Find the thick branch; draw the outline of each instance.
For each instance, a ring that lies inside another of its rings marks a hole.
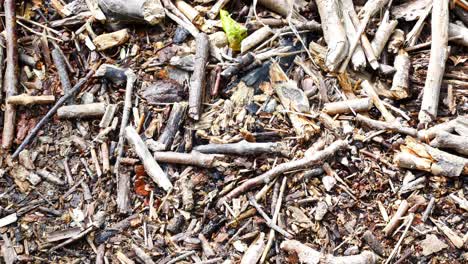
[[[437,117],[438,106],[439,102],[440,88],[445,70],[445,64],[448,57],[448,31],[449,23],[448,0],[442,0],[438,1],[434,1],[432,15],[432,29],[431,33],[432,39],[430,58],[425,85],[423,92],[423,97],[419,114],[419,119],[420,123],[427,123]]]
[[[217,155],[213,155],[203,154],[195,151],[191,153],[166,152],[154,152],[154,159],[160,162],[166,163],[170,163],[187,165],[191,165],[200,167],[211,168],[216,166],[216,161],[219,156]]]
[[[16,0],[5,0],[4,4],[5,18],[6,46],[6,68],[4,76],[4,88],[6,95],[6,99],[17,94],[18,78],[19,71],[18,60],[17,31],[16,33],[16,12],[15,10]],[[9,149],[13,143],[15,127],[16,113],[16,107],[11,104],[6,104],[4,115],[4,119],[2,139],[2,148]]]
[[[195,147],[194,150],[202,153],[211,154],[218,154],[241,155],[258,155],[266,153],[272,154],[283,153],[283,155],[286,151],[286,148],[284,144],[276,142],[256,143],[252,143],[244,140],[237,143],[227,144],[216,144],[200,145]]]

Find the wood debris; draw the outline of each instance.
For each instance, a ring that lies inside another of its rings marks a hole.
[[[349,0],[267,0],[245,1],[215,0],[68,0],[22,1],[2,0],[0,7],[0,186],[0,263],[161,263],[359,263],[466,263],[468,192],[465,179],[468,174],[468,6],[466,1],[388,0],[353,1]]]

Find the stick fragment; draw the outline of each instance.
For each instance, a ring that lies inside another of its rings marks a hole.
[[[161,168],[152,156],[145,144],[134,128],[132,126],[128,126],[125,130],[125,135],[127,139],[133,146],[136,153],[139,157],[143,164],[147,173],[155,182],[157,184],[161,187],[166,191],[168,191],[172,188],[172,184],[169,180],[167,175]]]
[[[432,27],[431,32],[432,40],[429,64],[427,74],[426,80],[423,92],[423,97],[420,111],[418,117],[420,123],[427,123],[433,120],[437,117],[438,106],[439,102],[440,88],[444,74],[446,61],[448,57],[448,35],[449,21],[448,0],[442,0],[438,1],[434,1],[432,15]]]
[[[4,77],[4,90],[6,95],[6,99],[17,94],[18,92],[18,77],[19,73],[18,56],[18,50],[16,26],[16,13],[15,9],[16,5],[16,0],[5,0],[4,3],[5,21],[5,25],[6,41],[6,67]],[[16,116],[16,106],[7,102],[4,114],[4,118],[2,140],[2,149],[9,149],[12,145],[15,136]]]
[[[188,114],[191,118],[195,120],[199,120],[200,116],[201,109],[205,88],[205,69],[209,54],[209,40],[207,35],[203,33],[199,33],[196,38],[196,55],[194,65],[194,71],[191,77],[189,93],[189,107]]]

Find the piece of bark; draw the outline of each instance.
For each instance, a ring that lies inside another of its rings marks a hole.
[[[205,33],[200,33],[196,38],[196,54],[194,66],[194,71],[191,77],[190,83],[189,94],[189,107],[188,114],[191,118],[195,120],[199,120],[201,113],[202,106],[205,88],[205,71],[206,65],[209,55],[209,42],[208,37]]]
[[[8,236],[7,233],[3,233],[2,235],[3,243],[1,247],[1,251],[5,264],[14,264],[18,259],[17,253],[16,252],[11,241]],[[5,0],[7,1],[9,0]]]
[[[139,157],[143,164],[147,173],[155,182],[157,184],[161,187],[166,191],[170,190],[173,187],[167,175],[161,168],[152,156],[145,144],[134,128],[129,125],[125,130],[125,135],[127,139],[132,145],[136,153]]]
[[[98,0],[99,5],[102,9],[111,19],[119,21],[138,22],[143,22],[147,23],[151,25],[155,25],[161,22],[165,17],[165,13],[164,8],[159,0],[134,0],[130,1],[122,0]]]
[[[12,0],[4,0],[5,24],[5,32],[7,37],[5,38],[6,46],[6,67],[3,80],[4,80],[3,88],[5,92],[5,97],[8,101],[8,97],[16,95],[18,92],[18,79],[19,75],[17,35],[16,28],[16,1]],[[2,142],[2,149],[9,149],[12,145],[15,136],[16,118],[16,106],[11,104],[6,104],[4,115]]]
[[[388,4],[389,0],[371,0],[367,1],[360,11],[359,14],[360,17],[371,17],[378,13],[381,10]]]
[[[218,0],[211,8],[208,12],[207,14],[208,18],[213,19],[215,19],[218,15],[220,11],[230,0]]]
[[[85,0],[87,6],[90,11],[95,19],[99,21],[104,21],[106,20],[106,16],[105,15],[100,8],[98,2],[98,0]]]
[[[47,181],[57,185],[62,186],[66,185],[66,182],[60,178],[56,175],[44,169],[41,169],[37,171],[37,174]]]
[[[114,118],[115,113],[117,110],[118,105],[116,104],[110,104],[106,106],[106,109],[104,114],[99,124],[99,127],[102,128],[106,128],[110,126]]]
[[[409,204],[406,200],[402,200],[397,210],[388,223],[383,230],[383,231],[386,237],[387,236],[391,235],[393,231],[397,228],[398,225],[401,221],[404,215],[405,215],[409,208]]]
[[[150,84],[143,84],[142,97],[150,104],[173,103],[182,101],[186,95],[184,91],[184,87],[176,81],[171,79],[165,80],[160,80],[153,82]]]
[[[17,95],[8,97],[7,100],[7,104],[18,105],[31,105],[50,104],[54,102],[55,102],[55,97],[52,95],[33,96],[26,94],[20,94],[22,95]]]
[[[265,243],[264,241],[265,233],[261,232],[257,238],[249,247],[243,256],[241,260],[240,264],[244,264],[257,263],[261,256]]]
[[[330,115],[350,113],[354,111],[355,112],[359,112],[368,111],[372,106],[372,100],[369,98],[362,98],[360,99],[354,99],[335,102],[329,103],[324,104],[322,111]]]
[[[448,55],[448,33],[449,21],[448,0],[441,0],[439,1],[435,1],[433,5],[432,16],[432,23],[431,34],[432,38],[431,51],[427,75],[423,92],[421,107],[418,117],[420,123],[427,123],[433,120],[437,117],[438,106],[439,102],[440,88],[445,71],[445,66]]]
[[[278,165],[272,169],[263,174],[245,181],[226,195],[226,196],[220,199],[217,204],[219,208],[224,202],[228,201],[257,186],[260,184],[262,184],[270,182],[278,176],[286,172],[295,170],[303,168],[307,168],[320,162],[324,162],[327,158],[335,154],[339,150],[348,148],[348,143],[342,140],[338,140],[329,145],[328,147],[323,150],[301,159],[288,162]]]
[[[459,236],[451,229],[446,225],[439,221],[433,218],[430,218],[430,219],[445,236],[458,248],[462,248],[465,243],[464,244],[464,239]]]
[[[364,241],[368,244],[371,249],[380,256],[384,256],[385,254],[384,248],[383,247],[381,243],[373,234],[370,230],[367,230],[363,235],[362,237]]]
[[[448,32],[448,34],[449,38],[456,37],[461,37],[454,40],[452,41],[463,46],[468,47],[468,28],[467,28],[464,26],[458,25],[454,23],[449,23]]]
[[[349,45],[346,34],[344,26],[342,22],[342,18],[340,15],[340,6],[336,0],[329,1],[323,0],[317,0],[316,2],[322,23],[323,30],[325,39],[327,43],[328,47],[326,59],[326,66],[332,71],[337,70],[341,63],[346,57],[348,53]]]
[[[299,89],[296,82],[290,80],[281,68],[278,63],[271,63],[269,74],[270,74],[270,78],[276,93],[280,99],[281,103],[287,112],[289,118],[293,126],[297,136],[302,138],[304,141],[308,141],[313,135],[319,131],[319,127],[311,120],[297,113],[308,112],[310,107],[308,99],[303,90]]]
[[[132,248],[135,253],[140,260],[145,264],[155,264],[155,263],[152,259],[143,249],[139,247],[134,244],[132,244]]]
[[[69,93],[72,88],[72,87],[67,71],[67,66],[64,58],[61,51],[60,52],[59,48],[55,48],[52,52],[51,54],[61,83],[64,94],[65,94]],[[75,98],[71,97],[68,103],[73,104],[74,100],[74,99]]]
[[[69,119],[74,118],[87,118],[100,117],[104,115],[106,108],[106,104],[104,103],[90,103],[92,104],[73,105],[69,105],[60,107],[57,111],[57,114],[59,118],[65,118]]]
[[[268,9],[273,11],[285,17],[287,17],[288,16],[291,11],[292,13],[292,18],[298,18],[299,14],[298,14],[294,4],[295,1],[281,0],[258,0],[258,3],[262,5]],[[293,7],[290,6],[290,3],[293,3]]]
[[[463,210],[468,211],[468,200],[462,197],[459,197],[453,193],[449,195],[450,198],[458,204],[460,208],[465,209]]]
[[[201,145],[194,147],[194,150],[202,153],[209,154],[217,154],[240,155],[259,155],[268,153],[269,154],[286,154],[286,147],[283,143],[279,142],[270,142],[260,143],[254,142],[254,143],[243,140],[237,143],[223,144],[215,144]]]
[[[17,215],[16,213],[13,213],[1,218],[0,219],[0,228],[1,228],[16,222],[18,220]]]
[[[447,176],[452,177],[457,177],[468,174],[468,159],[457,156],[432,147],[428,145],[419,143],[415,139],[407,137],[406,144],[401,146],[401,152],[400,152],[394,156],[394,161],[400,168],[415,169],[429,172],[435,175]]]
[[[281,249],[287,252],[294,253],[298,256],[300,263],[309,264],[316,264],[320,263],[333,264],[341,264],[345,263],[360,264],[372,264],[377,262],[378,256],[370,251],[364,251],[358,255],[343,256],[339,257],[328,254],[324,254],[301,243],[301,242],[294,240],[286,240],[281,243]]]
[[[395,20],[390,20],[389,16],[391,15],[387,11],[379,26],[371,43],[372,47],[374,51],[374,55],[378,58],[379,58],[387,42],[394,31],[399,21]]]
[[[111,48],[122,45],[123,44],[129,40],[130,36],[128,29],[124,29],[110,33],[107,33],[100,35],[95,38],[94,38],[93,42],[96,47],[98,51],[102,51]]]
[[[402,48],[398,54],[395,58],[394,66],[396,71],[393,77],[392,86],[390,90],[396,99],[403,99],[409,97],[409,75],[411,66],[411,62],[407,53]]]
[[[182,124],[185,121],[185,117],[188,105],[184,102],[180,103],[175,103],[173,106],[165,127],[163,131],[157,141],[152,144],[151,151],[163,151],[168,150],[171,148],[173,140],[176,134],[179,130]]]
[[[200,239],[203,252],[206,258],[210,258],[216,255],[216,253],[205,236],[201,233],[198,236],[199,240]]]
[[[164,151],[166,152],[154,151],[154,157],[157,161],[165,163],[178,164],[189,165],[207,168],[212,168],[217,166],[216,162],[220,155],[215,155],[203,154],[196,151],[189,153],[170,152]]]
[[[194,194],[194,184],[191,178],[191,174],[192,168],[188,167],[181,173],[180,178],[180,190],[181,192],[183,209],[186,211],[191,211],[193,208],[195,204],[194,197],[193,192]]]
[[[116,199],[117,207],[120,213],[125,214],[129,212],[131,210],[130,205],[130,177],[129,173],[118,173],[117,190],[117,195]]]
[[[431,140],[430,145],[430,147],[451,149],[463,155],[468,155],[468,136],[460,136],[448,133],[444,131],[439,131],[435,137]]]
[[[186,2],[182,0],[175,0],[175,3],[174,3],[176,7],[187,19],[197,27],[200,28],[205,24],[205,20],[204,18],[197,9],[196,9]]]
[[[405,33],[404,31],[400,29],[396,29],[390,37],[390,39],[388,42],[388,52],[396,54],[402,47],[404,43],[405,39]]]
[[[241,54],[243,54],[257,45],[261,43],[267,38],[271,35],[273,34],[273,32],[271,28],[267,26],[265,26],[261,28],[252,33],[244,39],[241,42]]]
[[[355,71],[359,71],[364,69],[366,67],[367,63],[365,54],[360,44],[358,44],[354,51],[351,58],[351,62]],[[356,30],[350,16],[348,15],[343,15],[343,20],[349,44],[358,36],[356,36]],[[355,12],[354,5],[352,0],[341,0],[343,11],[348,13]]]

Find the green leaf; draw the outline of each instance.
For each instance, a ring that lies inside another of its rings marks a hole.
[[[247,37],[247,28],[233,20],[230,16],[228,12],[224,10],[220,10],[220,17],[222,25],[222,27],[226,34],[230,47],[235,51],[239,51],[241,46],[241,44],[240,46],[242,40]]]

